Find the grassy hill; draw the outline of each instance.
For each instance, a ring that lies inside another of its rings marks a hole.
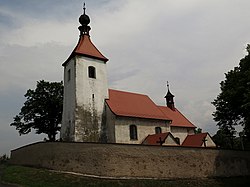
[[[0,168],[1,172],[1,176],[0,181],[7,183],[12,183],[21,185],[23,187],[86,187],[95,186],[110,187],[114,186],[121,187],[149,187],[153,186],[161,187],[165,186],[170,187],[176,187],[174,186],[183,187],[225,187],[231,187],[238,186],[245,187],[243,186],[250,187],[250,179],[246,177],[224,178],[216,179],[182,180],[126,180],[102,179],[93,178],[81,176],[70,174],[61,173],[49,170],[43,169],[39,169],[27,167],[19,166],[13,166],[5,164],[1,164]]]

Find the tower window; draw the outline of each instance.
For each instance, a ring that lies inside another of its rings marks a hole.
[[[67,80],[70,81],[71,77],[71,72],[70,68],[67,72]]]
[[[91,66],[89,66],[88,69],[88,74],[89,78],[96,78],[96,71],[95,67]]]
[[[155,134],[159,134],[163,132],[162,131],[161,127],[155,127]]]
[[[137,140],[137,129],[136,125],[130,125],[130,139],[133,140]]]

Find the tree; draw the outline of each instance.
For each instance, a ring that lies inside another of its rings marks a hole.
[[[250,140],[250,45],[248,44],[246,49],[248,53],[244,58],[240,60],[239,66],[236,67],[232,70],[225,74],[225,80],[220,83],[221,93],[217,97],[212,103],[217,110],[213,113],[214,119],[219,127],[219,129],[223,129],[224,133],[228,136],[233,136],[235,133],[235,125],[243,125],[243,131],[246,136],[248,143]]]
[[[228,133],[222,129],[219,129],[217,132],[212,138],[217,147],[226,149],[230,149],[234,148],[234,138],[236,137],[228,135]]]
[[[20,135],[26,134],[30,132],[32,128],[35,129],[37,134],[46,133],[48,136],[49,141],[55,141],[56,135],[60,128],[60,124],[62,119],[63,97],[63,82],[47,82],[43,80],[37,82],[36,90],[29,89],[25,95],[24,95],[27,99],[24,104],[24,105],[21,109],[20,113],[14,117],[14,122],[9,125],[15,126],[18,131]]]
[[[239,137],[233,136],[228,135],[228,133],[222,129],[219,129],[216,134],[212,137],[213,140],[217,146],[217,147],[225,149],[235,149],[244,150],[249,148],[244,146],[247,146],[243,144],[244,140],[244,135],[241,133],[239,133]]]
[[[200,128],[196,129],[195,128],[194,133],[197,134],[202,133],[202,129]]]

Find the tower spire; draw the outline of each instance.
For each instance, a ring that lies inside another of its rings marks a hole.
[[[167,80],[167,93],[165,97],[164,97],[166,100],[167,108],[168,106],[171,110],[175,110],[174,101],[174,95],[170,92],[169,83]]]
[[[78,27],[78,28],[80,31],[80,36],[85,35],[89,35],[89,31],[91,30],[90,26],[87,25],[90,23],[90,19],[88,15],[86,15],[86,6],[84,1],[83,8],[83,14],[79,17],[79,21],[81,25],[81,26]]]

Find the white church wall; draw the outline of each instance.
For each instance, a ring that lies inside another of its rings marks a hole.
[[[73,141],[74,139],[74,135],[75,113],[75,102],[76,104],[75,97],[75,91],[76,87],[75,82],[75,58],[72,58],[67,64],[64,68],[64,91],[63,108],[62,125],[61,130],[61,134],[60,132],[61,138],[65,141]]]
[[[136,144],[141,144],[144,139],[150,134],[155,134],[155,127],[161,127],[162,131],[162,133],[167,132],[169,132],[169,125],[166,121],[160,120],[143,119],[139,118],[123,117],[117,117],[115,123],[115,135],[116,143]],[[137,129],[137,140],[131,140],[130,137],[130,125],[136,125]]]
[[[189,129],[191,128],[179,127],[171,126],[171,131],[172,135],[176,138],[179,138],[180,139],[180,143],[181,145],[189,133]]]
[[[103,109],[104,103],[104,99],[105,99],[109,98],[108,97],[107,74],[106,65],[103,61],[90,58],[86,57],[79,57],[77,58],[76,67],[76,94],[77,104],[80,105],[86,105],[86,103],[91,104],[92,102],[92,94],[94,94],[99,97],[95,97],[95,101],[96,105],[95,107],[98,111],[102,111]],[[88,75],[88,67],[91,66],[95,67],[96,71],[96,78],[89,78]]]
[[[100,134],[102,122],[102,118],[104,105],[104,101],[108,98],[107,77],[106,65],[103,61],[81,56],[77,56],[76,59],[76,103],[76,110],[75,133],[75,141],[100,141]],[[95,69],[96,78],[89,78],[88,67],[92,65]]]

